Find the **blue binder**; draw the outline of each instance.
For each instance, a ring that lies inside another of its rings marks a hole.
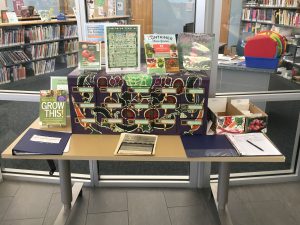
[[[238,153],[230,142],[226,137],[225,135],[195,135],[191,136],[181,136],[181,138],[187,157],[229,157],[238,156]]]
[[[12,150],[12,155],[62,155],[71,136],[71,133],[58,132],[35,129],[30,128]]]

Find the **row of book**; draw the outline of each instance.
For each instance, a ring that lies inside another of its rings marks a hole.
[[[71,38],[76,37],[78,36],[77,31],[77,25],[62,25],[61,30],[61,36],[64,38]]]
[[[277,9],[276,10],[270,9],[262,9],[245,8],[243,11],[242,19],[245,20],[250,20],[256,22],[260,22],[276,24],[284,25],[289,26],[293,26],[297,27],[300,26],[300,13],[294,11]]]
[[[55,59],[52,59],[48,60],[43,60],[35,62],[32,63],[32,67],[34,74],[35,75],[39,75],[47,73],[54,72],[55,68]]]
[[[3,66],[9,66],[20,63],[24,63],[30,61],[31,59],[27,56],[23,50],[20,50],[16,51],[4,51],[0,52],[0,64]]]
[[[67,55],[66,58],[67,68],[76,67],[78,66],[78,54],[70,54],[72,55]]]
[[[298,7],[298,0],[258,0],[254,1],[252,0],[247,2],[246,1],[246,6],[261,6],[278,7]]]
[[[257,23],[245,23],[243,27],[242,28],[243,32],[257,33],[264,30],[270,30],[272,25],[263,24]]]
[[[43,26],[39,25],[41,26],[33,26],[29,28],[26,28],[25,33],[25,39],[27,43],[32,43],[46,41],[52,40],[56,40],[60,39],[60,25],[55,25]]]
[[[18,66],[8,67],[4,67],[0,68],[0,84],[10,83],[11,81],[15,81],[25,79],[26,77],[26,69],[24,66],[20,65]]]
[[[79,47],[78,40],[71,40],[69,41],[64,41],[64,53],[70,53],[78,51]]]
[[[19,29],[15,30],[11,30],[5,29],[0,28],[0,47],[5,46],[17,45],[24,44],[24,28]]]
[[[59,42],[51,42],[53,43],[49,43],[40,45],[34,45],[30,46],[31,50],[30,53],[33,60],[35,59],[39,59],[44,58],[57,56],[58,54],[59,46]]]

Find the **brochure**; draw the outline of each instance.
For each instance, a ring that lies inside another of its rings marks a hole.
[[[101,70],[101,50],[100,43],[94,42],[85,42],[81,41],[80,43],[79,41],[79,67],[80,69],[91,70]]]
[[[117,155],[154,155],[155,153],[155,149],[158,136],[156,135],[133,134],[125,133],[121,133],[119,141],[117,147],[114,154]]]
[[[106,61],[106,73],[125,72],[123,73],[130,72],[136,72],[140,71],[140,25],[109,25],[105,27]]]
[[[188,70],[194,71],[205,70],[210,70],[211,68],[212,55],[213,51],[214,41],[214,35],[205,34],[185,33],[181,33],[178,37],[178,48],[180,57],[179,59],[181,68]]]
[[[68,94],[68,85],[67,76],[51,76],[50,79],[50,89],[53,90],[65,90]],[[70,116],[70,106],[71,105],[67,104],[67,116]],[[67,102],[69,102],[69,99],[67,95]]]
[[[40,119],[40,125],[43,126],[66,126],[66,108],[67,95],[67,91],[63,90],[41,90],[40,93],[40,109],[39,113]]]
[[[178,53],[176,42],[176,38],[174,34],[144,34],[144,42],[145,52],[147,67],[147,71],[149,74],[154,73],[174,73],[179,72],[179,68]]]

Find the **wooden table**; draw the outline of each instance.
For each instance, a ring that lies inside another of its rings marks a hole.
[[[71,138],[69,152],[59,155],[16,156],[12,155],[12,149],[29,128],[33,128],[40,129],[38,120],[35,120],[2,154],[2,158],[19,159],[35,159],[58,160],[61,194],[61,199],[64,206],[60,212],[55,222],[55,225],[61,225],[66,223],[69,213],[75,203],[77,198],[80,194],[82,189],[82,183],[75,183],[72,191],[70,165],[70,160],[96,160],[145,161],[160,161],[193,162],[219,162],[219,174],[216,201],[219,212],[225,209],[228,199],[228,193],[230,173],[230,162],[285,162],[285,156],[233,157],[212,157],[190,158],[186,156],[185,151],[180,136],[174,135],[160,135],[157,142],[156,151],[155,156],[115,156],[114,153],[117,143],[119,139],[119,135],[85,135],[73,134]],[[70,124],[65,128],[45,128],[45,130],[50,130],[70,132]]]

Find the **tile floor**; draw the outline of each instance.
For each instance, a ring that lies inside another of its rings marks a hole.
[[[152,188],[84,188],[83,192],[83,196],[79,198],[73,210],[67,225],[220,225],[213,202],[208,190]],[[292,183],[244,186],[236,187],[232,187],[230,191],[229,202],[229,209],[231,213],[232,221],[234,225],[295,225],[300,224],[300,182],[294,182]],[[11,181],[6,181],[0,184],[0,225],[49,225],[53,223],[61,208],[59,187],[58,185]]]

